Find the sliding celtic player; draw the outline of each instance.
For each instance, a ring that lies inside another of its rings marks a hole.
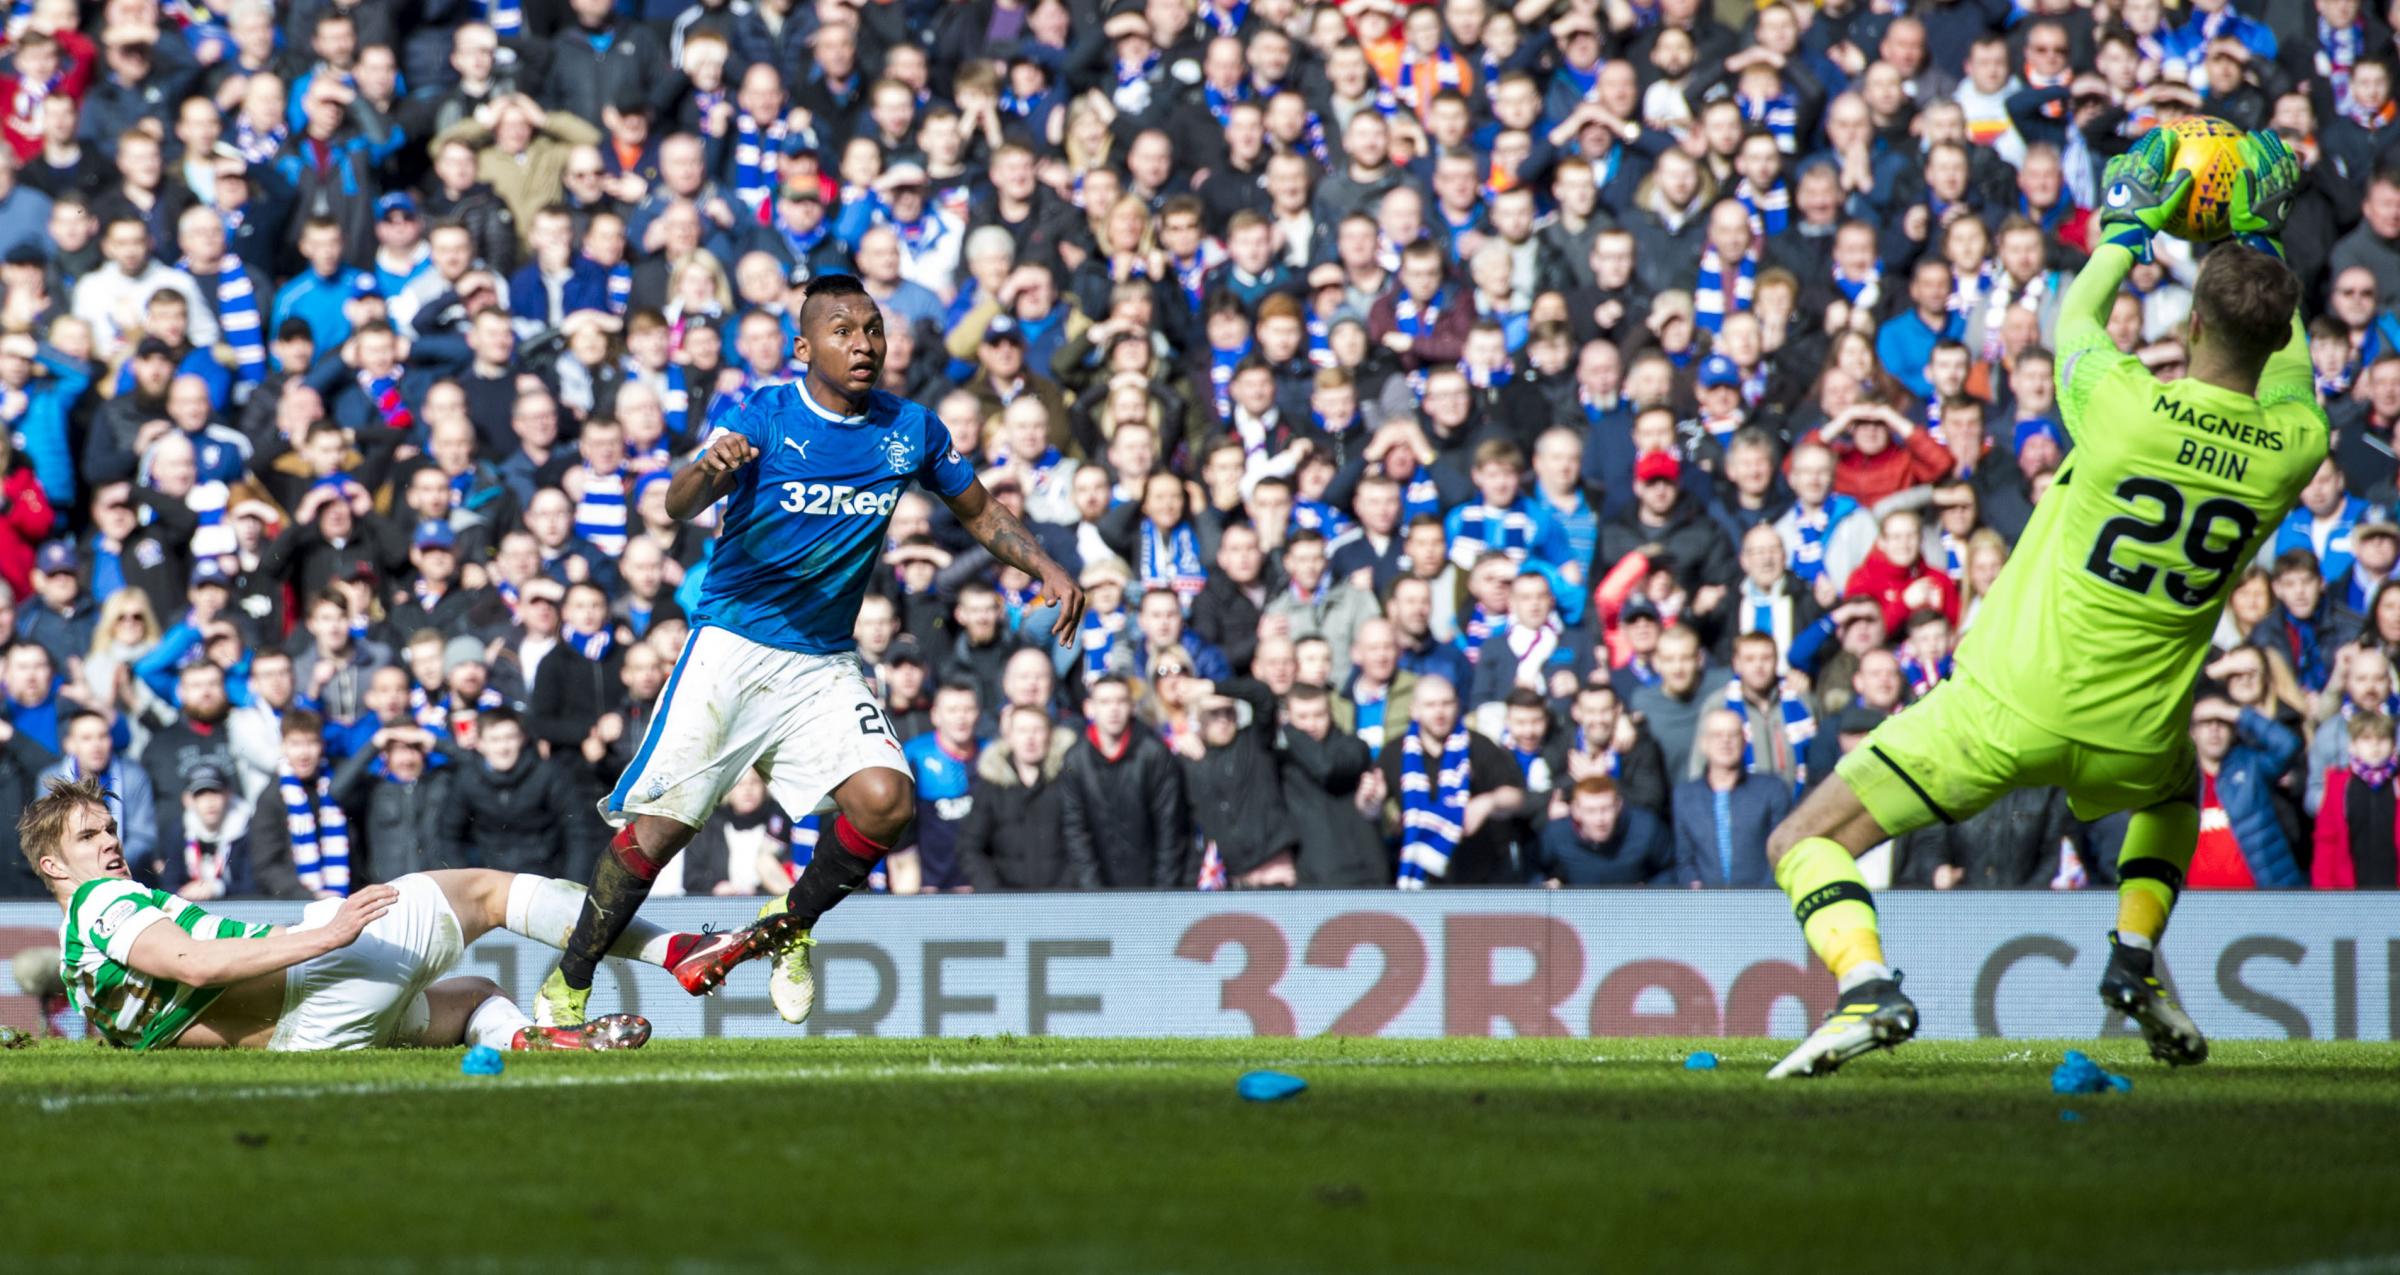
[[[1911,829],[1968,818],[2016,786],[2062,786],[2079,817],[2134,811],[2119,861],[2119,914],[2101,997],[2140,1024],[2154,1056],[2177,1065],[2205,1060],[2206,1040],[2153,976],[2153,955],[2197,844],[2199,777],[2188,727],[2196,683],[2231,582],[2289,510],[2326,453],[2328,438],[2298,312],[2300,286],[2275,240],[2297,181],[2297,164],[2271,132],[2243,139],[2246,176],[2234,198],[2233,241],[2208,252],[2193,288],[2189,376],[2164,384],[2113,345],[2103,327],[2122,281],[2190,191],[2190,173],[2173,171],[2175,136],[2159,128],[2107,166],[2100,246],[2064,296],[2056,336],[2058,397],[2074,446],[1956,655],[1956,676],[1869,736],[1771,837],[1768,856],[1812,947],[1839,980],[1838,1006],[1770,1075],[1822,1075],[1863,1053],[1909,1039],[1918,1016],[1884,959],[1873,901],[1853,856]]]
[[[639,1049],[651,1033],[647,1022],[632,1014],[607,1015],[573,1027],[535,1026],[490,980],[447,976],[469,945],[491,929],[504,928],[553,946],[562,946],[582,907],[583,891],[572,883],[479,868],[414,873],[309,905],[295,927],[237,921],[131,879],[109,803],[97,780],[55,781],[24,810],[17,827],[23,857],[62,909],[60,974],[76,1006],[108,1043],[127,1049],[236,1048],[307,1051],[470,1044],[517,1050]],[[646,926],[627,930],[615,954],[662,967],[678,936]]]

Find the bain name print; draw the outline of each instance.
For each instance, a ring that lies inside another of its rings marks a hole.
[[[2285,449],[2281,434],[2244,421],[2193,408],[2162,392],[2156,399],[2153,410],[2163,417],[2250,448],[2274,453]],[[2176,459],[2178,464],[2215,476],[2239,481],[2246,478],[2249,458],[2239,452],[2188,439],[2181,442]]]

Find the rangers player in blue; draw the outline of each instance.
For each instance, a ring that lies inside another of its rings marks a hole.
[[[562,960],[536,997],[536,1023],[563,1026],[583,1023],[594,970],[643,903],[657,874],[689,841],[746,769],[757,769],[785,811],[839,810],[805,873],[744,930],[685,937],[668,959],[671,972],[694,995],[712,991],[742,960],[772,955],[771,998],[783,1019],[801,1023],[814,1005],[808,953],[816,920],[858,886],[904,831],[916,806],[908,764],[853,644],[852,630],[901,493],[917,483],[945,501],[966,531],[1001,562],[1028,572],[1059,607],[1052,634],[1066,644],[1079,632],[1085,604],[1074,577],[1044,552],[1028,529],[989,495],[932,411],[877,388],[887,351],[883,316],[855,277],[827,274],[807,285],[793,353],[809,371],[797,382],[761,387],[722,420],[698,457],[671,480],[666,506],[685,521],[723,500],[724,520],[687,639],[637,753],[601,810],[618,831],[600,862]]]

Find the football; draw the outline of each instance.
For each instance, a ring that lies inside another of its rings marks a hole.
[[[2192,115],[2169,126],[2178,139],[2174,168],[2192,172],[2192,190],[2179,215],[2162,226],[2164,233],[2198,244],[2228,237],[2233,199],[2245,163],[2239,145],[2244,133],[2229,122],[2213,116]]]

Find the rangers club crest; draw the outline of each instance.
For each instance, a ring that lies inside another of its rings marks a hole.
[[[895,434],[886,438],[882,446],[887,464],[893,473],[904,475],[913,469],[913,446],[905,436]]]

